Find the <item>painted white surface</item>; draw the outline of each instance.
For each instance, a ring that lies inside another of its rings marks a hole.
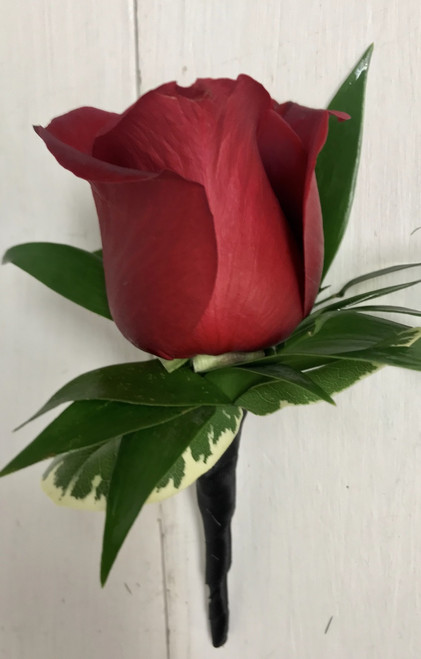
[[[0,481],[0,659],[109,659],[205,659],[215,656],[234,659],[417,659],[421,654],[421,450],[420,381],[417,373],[388,368],[337,397],[337,409],[324,405],[290,409],[263,419],[250,416],[245,425],[238,472],[238,504],[234,524],[234,563],[230,573],[231,631],[228,643],[221,651],[212,649],[207,632],[203,570],[203,539],[192,490],[144,509],[123,549],[105,591],[100,591],[98,573],[103,516],[55,508],[38,487],[42,465]],[[320,3],[242,0],[138,0],[137,17],[132,0],[31,0],[4,0],[0,33],[1,120],[0,141],[1,249],[25,240],[55,240],[93,249],[100,243],[88,186],[59,168],[30,128],[76,106],[90,104],[119,112],[135,99],[139,72],[142,92],[171,78],[188,85],[198,76],[234,76],[243,71],[262,81],[275,98],[323,106],[369,42],[376,42],[368,89],[364,144],[357,196],[348,233],[329,280],[345,281],[349,276],[397,262],[421,260],[421,221],[421,83],[420,50],[421,10],[418,0],[367,0],[363,3],[327,0]],[[13,435],[10,431],[65,381],[90,368],[137,358],[138,354],[108,322],[69,304],[10,265],[1,269],[1,464],[9,459],[41,429],[46,418]],[[419,288],[399,293],[399,303],[420,307]]]

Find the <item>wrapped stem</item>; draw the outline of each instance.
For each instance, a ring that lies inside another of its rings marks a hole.
[[[198,504],[202,518],[204,527],[206,547],[206,582],[209,587],[209,617],[213,647],[220,647],[226,642],[228,634],[229,618],[227,576],[231,563],[232,554],[231,543],[231,522],[235,508],[236,498],[236,468],[242,424],[245,417],[245,413],[236,437],[227,450],[213,467],[196,481]]]

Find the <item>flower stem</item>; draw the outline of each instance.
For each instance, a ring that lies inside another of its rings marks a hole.
[[[231,521],[235,509],[236,495],[236,468],[242,424],[246,415],[244,414],[237,436],[226,451],[212,468],[197,480],[196,484],[198,504],[202,518],[204,527],[206,547],[206,582],[209,587],[209,618],[213,647],[219,647],[227,641],[229,620],[227,574],[231,564]]]

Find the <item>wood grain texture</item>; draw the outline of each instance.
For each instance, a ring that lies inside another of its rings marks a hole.
[[[0,193],[2,210],[1,252],[14,243],[35,240],[54,240],[93,250],[101,244],[89,186],[59,167],[32,130],[31,124],[47,124],[52,117],[84,104],[120,111],[134,100],[136,93],[133,6],[128,0],[115,0],[106,7],[98,0],[35,0],[29,3],[21,0],[4,2],[0,44],[2,102],[1,111]],[[0,657],[6,659],[75,659],[79,657],[136,657],[145,645],[152,647],[156,657],[166,656],[163,586],[160,556],[160,536],[156,508],[149,508],[134,531],[131,544],[125,547],[106,590],[99,588],[99,569],[103,516],[54,507],[38,486],[44,464],[0,482]],[[2,464],[34,437],[47,421],[42,419],[13,436],[11,430],[68,380],[88,369],[137,358],[139,354],[120,336],[111,323],[61,299],[10,264],[1,269],[2,326],[1,331],[1,426],[0,459]]]
[[[326,405],[289,409],[262,419],[249,415],[244,428],[238,468],[238,502],[233,524],[233,566],[230,572],[231,631],[227,646],[217,651],[211,647],[207,629],[203,537],[193,489],[145,509],[123,549],[105,591],[100,591],[98,579],[102,516],[56,509],[38,488],[40,466],[0,481],[0,657],[7,659],[93,659],[118,656],[128,659],[210,659],[217,652],[220,659],[418,659],[421,647],[421,562],[419,554],[421,517],[419,374],[389,367],[338,396],[336,410]],[[415,0],[368,0],[364,3],[326,0],[322,3],[238,0],[117,0],[105,4],[95,0],[4,0],[4,18],[0,27],[0,74],[2,82],[0,180],[2,215],[1,249],[25,240],[54,240],[94,249],[100,241],[88,186],[60,168],[32,133],[31,123],[47,123],[51,117],[83,104],[120,111],[135,99],[140,76],[142,93],[170,78],[189,85],[198,76],[235,76],[244,71],[262,82],[278,100],[292,100],[323,107],[368,44],[376,42],[368,86],[365,132],[357,196],[348,233],[327,281],[341,283],[355,274],[399,262],[421,260],[420,184],[421,152],[420,4]],[[41,419],[14,436],[10,431],[64,382],[90,368],[139,357],[109,323],[62,300],[10,265],[1,269],[2,331],[1,425],[0,458],[3,465],[45,425]],[[389,301],[420,308],[420,290],[408,289]]]

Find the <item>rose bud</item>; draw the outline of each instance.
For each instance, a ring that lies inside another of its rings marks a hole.
[[[244,74],[236,79],[200,79],[186,89],[171,81],[144,95],[121,115],[84,107],[54,119],[47,128],[35,128],[59,163],[91,184],[100,224],[107,294],[112,315],[121,332],[137,347],[166,359],[191,357],[197,354],[215,355],[235,351],[252,351],[273,345],[285,339],[312,309],[319,287],[323,262],[323,225],[315,173],[316,158],[327,138],[329,111],[306,108],[293,103],[277,104],[260,84]],[[340,120],[349,117],[342,113],[335,113]]]

